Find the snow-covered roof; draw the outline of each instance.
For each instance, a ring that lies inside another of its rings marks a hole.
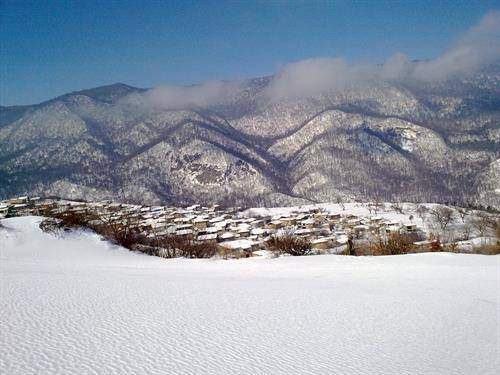
[[[315,220],[311,218],[312,219],[309,219],[301,221],[302,224],[307,224],[305,225],[311,224],[315,224]]]
[[[325,237],[322,237],[311,241],[312,244],[326,243],[326,242],[330,241],[330,239]]]
[[[256,229],[252,229],[251,232],[252,235],[261,235],[265,233],[265,230],[261,228],[254,228]]]
[[[220,238],[225,239],[234,238],[235,237],[235,233],[230,232],[224,232],[226,233],[221,234]]]
[[[178,235],[184,235],[193,234],[193,230],[189,229],[186,229],[182,230],[177,230],[176,233]]]
[[[208,227],[203,230],[207,233],[218,233],[220,229],[217,227]]]
[[[251,249],[252,245],[256,245],[259,243],[257,242],[246,239],[238,239],[240,240],[226,241],[222,242],[219,244],[223,247],[233,249],[244,249],[242,250]]]
[[[298,229],[294,231],[294,234],[298,235],[305,234],[309,234],[314,232],[314,230],[312,229]]]
[[[210,240],[214,240],[217,239],[217,234],[204,234],[206,235],[201,235],[196,238],[200,241]]]

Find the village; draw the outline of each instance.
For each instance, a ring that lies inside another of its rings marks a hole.
[[[413,212],[408,205],[375,203],[351,203],[339,205],[321,205],[273,209],[262,209],[222,208],[217,205],[206,207],[199,205],[193,205],[183,208],[167,206],[149,206],[110,202],[83,202],[25,196],[16,198],[0,201],[0,218],[5,217],[34,215],[52,217],[62,213],[85,214],[92,214],[102,222],[111,223],[123,223],[150,239],[155,239],[167,237],[188,238],[196,243],[214,245],[235,257],[246,257],[265,254],[268,240],[275,235],[284,233],[307,241],[311,253],[318,254],[330,253],[337,254],[345,253],[355,244],[365,244],[376,238],[383,239],[395,235],[400,235],[410,240],[414,249],[428,250],[436,239],[430,231],[433,227],[432,210],[423,206],[413,206]],[[461,234],[454,228],[454,249],[467,248],[474,236],[470,229],[465,230],[465,217],[460,227],[458,218],[449,216],[448,223],[456,222]],[[446,225],[441,222],[441,229],[446,229]],[[477,233],[477,238],[485,233]]]

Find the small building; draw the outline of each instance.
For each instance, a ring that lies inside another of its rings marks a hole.
[[[236,234],[232,232],[225,232],[218,236],[218,238],[222,241],[227,241],[232,240],[236,238]]]
[[[416,224],[405,224],[404,226],[404,230],[409,233],[412,233],[417,231],[417,228]]]
[[[251,230],[251,234],[252,236],[261,237],[265,236],[266,232],[264,229],[260,228],[255,228]]]
[[[315,229],[306,228],[302,228],[294,231],[294,235],[296,235],[307,239],[308,238],[312,237],[315,231],[313,230]]]
[[[327,219],[332,221],[335,222],[340,220],[341,218],[341,214],[339,213],[329,213],[331,214],[327,214]]]
[[[250,229],[245,227],[239,227],[238,231],[237,232],[240,236],[241,237],[248,237],[250,234]]]
[[[208,220],[204,218],[198,218],[194,220],[193,219],[193,223],[195,227],[199,229],[203,229],[207,228],[208,224]]]
[[[282,227],[282,225],[281,221],[277,220],[273,220],[275,221],[271,221],[268,225],[269,228],[273,230],[277,230]]]
[[[365,225],[357,225],[353,227],[353,232],[354,232],[356,236],[360,236],[367,232],[369,229],[369,227]]]
[[[192,236],[194,233],[192,229],[180,229],[182,230],[177,230],[175,234],[178,236],[187,237]]]
[[[300,227],[302,228],[309,229],[313,229],[315,226],[315,220],[311,218],[311,219],[304,220],[300,222]]]
[[[288,217],[285,217],[280,220],[283,224],[283,225],[288,226],[292,226],[296,225],[297,221],[296,217],[292,216]]]
[[[322,237],[311,241],[311,248],[317,250],[325,250],[329,248],[330,246],[330,242],[329,238],[325,237]]]
[[[233,250],[239,250],[248,253],[259,250],[260,243],[255,241],[253,241],[246,239],[238,239],[240,240],[227,241],[219,243],[221,247]]]
[[[7,216],[9,212],[9,205],[0,205],[0,218],[3,218]]]
[[[217,241],[217,234],[204,234],[206,235],[201,235],[197,237],[197,241],[205,243],[216,243]]]

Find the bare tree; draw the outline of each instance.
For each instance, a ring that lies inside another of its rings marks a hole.
[[[383,203],[382,203],[380,198],[378,197],[377,197],[374,199],[373,208],[376,215],[383,207]]]
[[[464,225],[462,228],[462,230],[461,235],[462,233],[461,239],[464,240],[468,240],[470,239],[471,227],[470,225]]]
[[[400,202],[396,202],[392,204],[391,208],[393,208],[393,209],[401,214],[405,213],[403,211],[403,206]]]
[[[370,213],[371,215],[374,210],[374,207],[370,204],[368,204],[367,207]]]
[[[458,213],[462,221],[462,223],[465,223],[465,220],[466,216],[470,214],[470,210],[467,208],[465,208],[457,207],[456,210]]]
[[[434,219],[439,225],[442,230],[446,229],[447,226],[454,221],[454,211],[451,209],[445,206],[439,206],[434,209],[433,208],[430,212]]]
[[[343,196],[338,195],[337,197],[336,195],[336,203],[340,205],[344,211],[345,209],[344,201],[342,197]]]
[[[472,226],[478,231],[481,236],[484,236],[489,228],[495,228],[496,224],[495,220],[492,218],[487,214],[483,212],[480,212],[474,219],[472,222]]]
[[[425,222],[425,219],[429,211],[429,210],[426,206],[420,205],[419,205],[416,210],[416,212],[418,216],[422,221],[423,222]]]

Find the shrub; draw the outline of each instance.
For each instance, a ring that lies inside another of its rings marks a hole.
[[[289,254],[293,256],[298,256],[309,255],[311,252],[311,245],[310,241],[300,237],[294,235],[290,233],[287,233],[282,235],[275,235],[270,238],[266,243],[267,248],[271,251],[277,254]]]
[[[217,252],[219,246],[215,243],[201,243],[197,242],[191,237],[187,237],[171,235],[157,241],[159,247],[163,249],[161,256],[168,258],[180,257],[193,258],[212,258]]]
[[[66,230],[89,227],[89,222],[96,219],[96,216],[90,213],[86,212],[65,211],[52,214],[51,213],[51,217],[45,219],[41,222],[39,226],[43,231],[51,233],[55,233],[64,230]]]
[[[443,251],[443,249],[441,241],[440,236],[434,233],[430,233],[429,238],[430,243],[429,247],[429,251],[434,252],[439,252]]]
[[[474,253],[478,254],[487,255],[496,255],[500,254],[500,243],[496,242],[498,243],[494,245],[485,245],[478,247],[474,249]]]
[[[94,220],[98,217],[91,213],[87,212],[65,211],[66,212],[57,213],[51,216],[56,219],[59,220],[59,224],[61,228],[65,228],[70,229],[74,228],[87,227],[90,221]]]
[[[454,253],[458,253],[458,243],[454,242],[452,242],[445,245],[444,250],[450,252]]]
[[[191,240],[187,240],[180,249],[183,257],[190,258],[211,258],[217,253],[218,247],[217,243],[198,243]]]
[[[162,251],[163,249],[158,247],[136,243],[131,246],[131,250],[137,251],[151,256],[162,256]]]
[[[379,236],[376,241],[372,245],[372,250],[371,248],[372,255],[393,255],[406,254],[414,251],[413,238],[405,234],[401,234],[395,233],[396,234],[391,234],[384,238]]]

